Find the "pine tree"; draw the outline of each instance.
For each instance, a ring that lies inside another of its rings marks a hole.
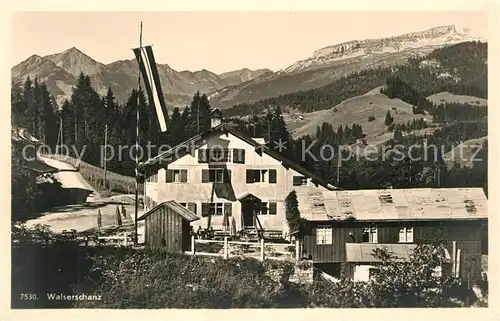
[[[398,142],[402,142],[403,138],[402,131],[400,126],[396,126],[394,130],[394,136],[393,134],[394,141]]]
[[[291,136],[287,129],[286,124],[283,117],[281,107],[276,107],[273,111],[271,115],[271,123],[269,147],[274,149],[278,145],[284,146],[287,150],[277,150],[280,152],[286,154],[290,145]]]
[[[47,145],[54,148],[56,144],[59,131],[58,106],[53,102],[55,101],[52,96],[51,96],[45,83],[40,84],[41,104],[41,128],[42,136],[39,138],[44,140]]]
[[[11,86],[11,121],[12,125],[21,127],[25,127],[25,111],[26,113],[25,105],[23,101],[23,93],[22,84],[19,82],[12,81]]]
[[[386,126],[390,126],[393,122],[393,117],[391,115],[390,111],[388,110],[386,115],[384,123]]]
[[[17,150],[12,144],[11,149],[12,162],[11,163],[11,218],[13,222],[22,222],[29,218],[36,210],[36,200],[38,192],[36,186],[36,182],[35,177],[32,172],[23,166],[25,161],[23,158],[20,150]]]
[[[32,84],[29,75],[23,85],[23,100],[25,113],[24,118],[25,127],[29,132],[34,133],[35,127],[34,129],[34,124],[36,121],[36,111],[33,104],[33,89]]]
[[[285,199],[285,213],[290,233],[300,232],[301,224],[301,220],[300,216],[299,205],[296,193],[293,189],[288,195]]]
[[[172,113],[170,125],[168,131],[169,131],[168,136],[169,134],[169,143],[173,146],[174,146],[183,141],[185,136],[184,136],[183,132],[185,127],[184,120],[178,108],[175,108]]]

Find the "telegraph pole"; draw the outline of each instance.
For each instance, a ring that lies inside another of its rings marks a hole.
[[[61,146],[64,146],[63,133],[64,135],[63,126],[63,119],[61,116],[60,121],[60,132],[61,142]]]
[[[106,122],[105,126],[104,145],[104,183],[105,189],[107,186],[107,141],[108,129],[108,125]]]
[[[197,96],[198,96],[197,99],[197,132],[199,135],[200,131],[200,96],[198,91]]]
[[[139,173],[139,161],[138,157],[139,143],[139,107],[140,99],[139,95],[141,88],[141,74],[139,69],[138,78],[138,87],[137,98],[136,121],[136,153],[135,157],[136,167],[135,173],[136,171],[135,206],[135,229],[134,242],[134,246],[138,245],[138,205]],[[142,22],[141,20],[140,29],[140,50],[142,53]]]
[[[340,166],[341,162],[340,159],[341,155],[339,154],[338,158],[337,167],[336,183],[337,187],[339,186],[340,172]],[[340,154],[340,151],[339,152]]]
[[[60,145],[61,147],[63,145],[62,140],[62,119],[61,117],[59,118],[60,122],[58,136],[56,145],[56,149],[55,154],[59,154],[60,150]]]

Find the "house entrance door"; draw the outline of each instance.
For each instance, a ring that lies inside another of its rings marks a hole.
[[[246,201],[241,203],[243,222],[244,227],[248,227],[255,226],[254,221],[254,213],[256,210],[256,203],[252,201]]]

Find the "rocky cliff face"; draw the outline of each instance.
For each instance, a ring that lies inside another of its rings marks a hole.
[[[342,43],[316,50],[311,57],[301,60],[284,70],[283,73],[289,74],[322,68],[340,60],[376,54],[382,54],[393,53],[420,48],[441,46],[466,41],[478,39],[469,35],[457,32],[455,26],[442,26],[429,29],[419,32],[415,32],[393,37],[376,39],[356,40]]]

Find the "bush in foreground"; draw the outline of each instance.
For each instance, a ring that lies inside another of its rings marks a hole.
[[[394,261],[389,254],[383,251],[375,254],[383,259],[379,272],[373,281],[359,284],[346,279],[334,284],[322,279],[308,285],[296,285],[288,282],[288,276],[294,270],[291,263],[236,258],[227,260],[170,253],[160,250],[135,250],[128,248],[96,247],[83,247],[55,235],[41,227],[34,233],[24,229],[14,229],[12,273],[12,308],[34,307],[41,308],[70,307],[85,308],[294,308],[319,307],[340,308],[379,307],[416,307],[449,306],[454,282],[458,281],[432,275],[433,268],[441,259],[433,246],[421,246],[406,264]],[[42,297],[46,293],[101,295],[102,301],[52,301]],[[42,299],[37,301],[20,301],[17,295],[28,292],[37,293]],[[266,273],[270,268],[283,271],[281,279],[272,278]]]

